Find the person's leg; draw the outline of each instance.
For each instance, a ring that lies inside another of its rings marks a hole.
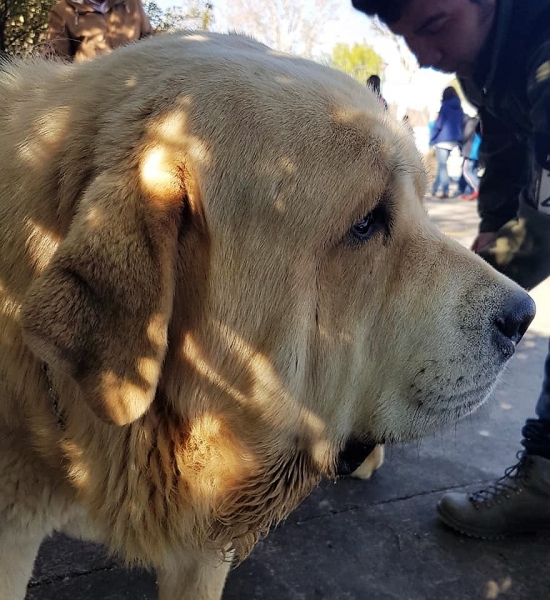
[[[439,188],[440,181],[439,180],[439,174],[441,170],[440,156],[441,148],[434,148],[435,152],[435,159],[437,163],[434,180],[432,187],[432,196],[436,195]]]
[[[549,345],[549,350],[545,360],[543,386],[536,407],[535,411],[538,418],[527,420],[522,430],[522,434],[524,438],[521,442],[525,449],[527,454],[539,456],[550,460],[550,342]]]
[[[458,185],[458,191],[459,195],[464,196],[469,195],[474,192],[473,191],[471,187],[468,183],[464,175],[464,171],[462,171],[461,177],[460,177]]]
[[[479,191],[479,177],[477,173],[478,169],[478,161],[473,159],[465,159],[465,177],[471,187],[475,191]]]
[[[518,454],[518,462],[506,470],[503,477],[487,487],[472,494],[448,493],[443,496],[437,506],[439,516],[444,523],[461,532],[474,537],[489,538],[499,538],[511,534],[534,532],[545,529],[550,529],[550,343],[549,351],[546,357],[544,379],[541,392],[536,407],[537,419],[528,419],[522,430],[524,451]]]
[[[451,152],[450,150],[445,150],[446,155],[441,169],[440,182],[442,190],[444,196],[448,196],[449,192],[450,180],[447,167],[448,160]]]
[[[463,175],[469,186],[474,190],[468,195],[467,199],[472,200],[476,198],[478,194],[479,186],[479,178],[477,174],[477,167],[478,161],[470,159],[465,159],[463,169]]]
[[[434,183],[433,191],[434,195],[437,191],[437,188],[440,186],[444,196],[448,196],[449,188],[449,178],[447,168],[447,162],[450,154],[450,150],[444,148],[436,147],[435,149],[437,162],[438,164],[436,180]]]

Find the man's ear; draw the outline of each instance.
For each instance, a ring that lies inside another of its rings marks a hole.
[[[185,191],[179,184],[167,194],[155,195],[144,191],[139,182],[118,172],[99,175],[87,189],[65,239],[61,243],[47,268],[30,287],[23,304],[22,322],[25,341],[39,358],[69,374],[80,386],[87,402],[96,415],[106,421],[121,425],[132,422],[146,412],[153,400],[167,347],[167,329],[171,317],[174,288],[174,264]]]

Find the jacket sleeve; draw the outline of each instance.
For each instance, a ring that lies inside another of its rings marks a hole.
[[[528,74],[527,88],[532,135],[532,139],[522,140],[509,131],[503,123],[486,114],[482,114],[482,140],[480,150],[480,160],[485,163],[486,171],[480,186],[479,205],[479,213],[481,218],[480,231],[496,231],[507,221],[515,217],[518,209],[521,192],[525,188],[524,197],[527,202],[546,214],[550,214],[550,39],[547,33],[539,37],[540,42],[536,43]]]
[[[444,107],[442,106],[439,111],[437,119],[433,127],[430,138],[430,146],[434,145],[434,142],[441,130],[443,126],[444,118]]]
[[[533,136],[534,159],[533,163],[532,184],[530,191],[530,199],[535,207],[546,214],[550,214],[550,81],[550,38],[545,35],[545,40],[540,46],[534,58],[529,74],[528,92],[531,109],[531,117]]]
[[[54,56],[66,59],[72,59],[71,48],[70,35],[67,29],[66,20],[62,3],[58,2],[53,7],[50,13],[48,26],[46,34],[46,40],[44,47],[46,56]]]
[[[480,112],[482,138],[479,154],[480,161],[485,168],[485,172],[480,183],[478,206],[478,210],[481,221],[479,228],[480,233],[498,231],[504,224],[517,216],[521,191],[528,183],[528,161],[529,153],[528,140],[522,139],[504,122],[499,120],[484,108]]]

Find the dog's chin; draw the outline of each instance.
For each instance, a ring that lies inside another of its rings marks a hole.
[[[367,442],[354,438],[349,438],[344,447],[339,453],[336,466],[336,474],[340,477],[350,476],[364,461],[374,449],[376,445],[383,442],[383,439],[376,442],[371,441]]]
[[[491,396],[494,386],[493,385],[482,390],[471,393],[459,395],[450,398],[445,402],[424,406],[424,410],[418,410],[408,416],[400,422],[408,424],[405,428],[393,428],[386,430],[385,442],[390,444],[414,442],[438,431],[455,425],[460,421],[470,416],[486,403]],[[382,443],[381,441],[371,443]]]

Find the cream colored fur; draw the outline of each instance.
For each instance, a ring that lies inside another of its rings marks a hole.
[[[375,471],[381,467],[384,461],[385,452],[383,444],[377,444],[372,451],[363,462],[351,475],[352,477],[367,480],[371,478]]]
[[[368,90],[341,73],[298,58],[281,55],[245,37],[182,33],[153,38],[79,66],[34,61],[10,66],[0,77],[0,587],[4,600],[22,600],[40,541],[55,529],[97,541],[127,561],[157,568],[160,597],[165,600],[219,600],[231,557],[244,558],[261,535],[291,511],[323,477],[334,477],[337,454],[350,437],[372,442],[412,439],[459,418],[482,403],[505,362],[490,340],[495,318],[518,288],[431,226],[421,202],[425,185],[424,169],[407,130],[389,118]],[[374,210],[372,238],[359,242],[351,229]]]

